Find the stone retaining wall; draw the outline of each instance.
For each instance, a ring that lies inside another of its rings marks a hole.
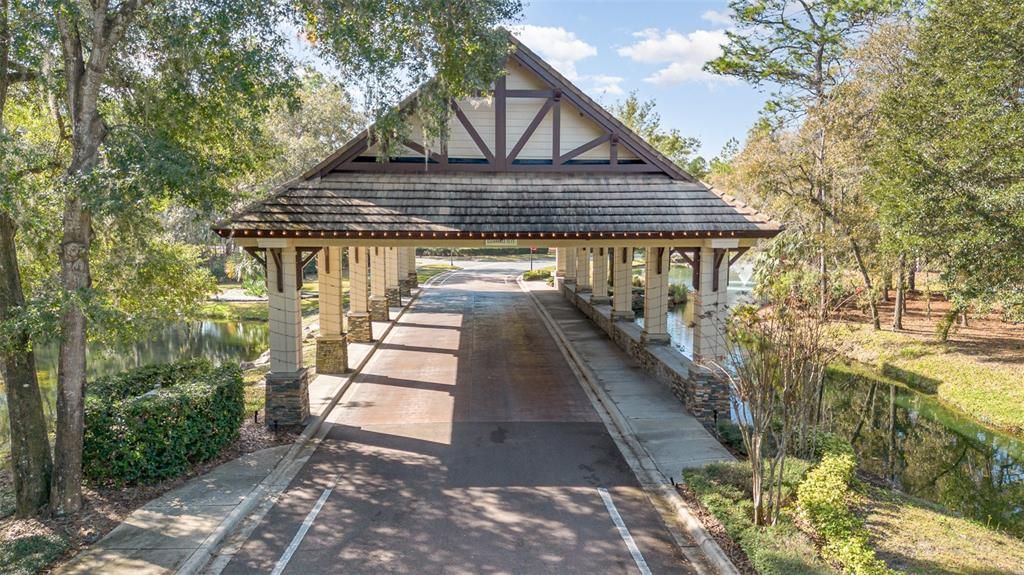
[[[642,341],[642,328],[630,321],[612,321],[610,305],[591,305],[589,293],[576,293],[573,287],[559,283],[562,295],[610,337],[619,347],[636,360],[644,371],[668,386],[681,403],[712,433],[717,433],[716,426],[718,420],[730,420],[729,384],[705,367],[696,364],[671,345],[659,344],[645,345]]]

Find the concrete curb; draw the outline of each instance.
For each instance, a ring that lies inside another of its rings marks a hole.
[[[176,571],[176,575],[193,575],[199,573],[208,566],[215,557],[215,553],[228,536],[235,532],[247,516],[269,497],[274,497],[288,485],[329,430],[330,425],[324,425],[327,417],[335,407],[396,324],[422,293],[422,289],[413,295],[409,301],[374,343],[370,351],[351,372],[319,415],[306,425],[299,437],[274,468],[231,512]],[[314,448],[303,459],[303,454],[310,446]]]
[[[520,289],[527,293],[548,329],[602,418],[631,468],[649,495],[654,495],[670,508],[676,520],[704,554],[704,559],[722,575],[740,575],[738,570],[690,508],[686,501],[681,497],[644,447],[635,436],[630,425],[621,412],[597,382],[597,378],[576,351],[554,319],[532,291],[525,285],[521,274],[517,279]],[[699,558],[691,557],[677,533],[672,533],[681,549],[699,571],[703,571]]]

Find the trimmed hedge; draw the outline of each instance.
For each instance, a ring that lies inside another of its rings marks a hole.
[[[552,276],[553,268],[547,267],[539,269],[527,271],[523,273],[523,277],[524,281],[539,281],[548,279]]]
[[[179,363],[144,367],[90,383],[86,389],[83,471],[86,478],[98,484],[116,485],[153,483],[181,475],[194,465],[210,459],[237,438],[244,414],[244,385],[240,369],[233,365],[215,368],[206,360],[190,360]]]
[[[844,572],[854,575],[895,575],[876,555],[868,543],[868,534],[862,519],[852,512],[851,505],[856,496],[851,487],[856,469],[856,459],[851,446],[839,442],[829,442],[825,444],[824,454],[819,464],[809,471],[797,490],[798,508],[824,542],[821,552],[824,557],[839,564]]]

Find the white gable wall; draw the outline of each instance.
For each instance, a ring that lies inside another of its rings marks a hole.
[[[605,134],[604,129],[563,98],[560,103],[560,151],[562,155]],[[505,150],[509,155],[546,102],[546,98],[506,98],[506,135]],[[493,154],[495,150],[495,102],[493,96],[464,98],[458,105]],[[546,114],[516,158],[522,160],[552,160],[553,107]],[[484,159],[484,155],[453,112],[450,123],[451,136],[448,143],[448,154],[450,158]],[[505,80],[507,90],[548,90],[550,86],[516,61],[511,59]],[[574,158],[581,160],[610,160],[610,143],[604,143]],[[422,142],[424,138],[419,120],[414,115],[410,120],[409,139],[415,142]],[[636,159],[635,155],[621,145],[617,153],[620,160]],[[419,152],[403,147],[403,157],[423,157]],[[438,152],[441,146],[434,144],[426,147]],[[377,149],[372,148],[365,154],[374,155]]]

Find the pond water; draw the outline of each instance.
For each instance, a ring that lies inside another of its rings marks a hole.
[[[823,428],[851,440],[856,449],[862,470],[879,479],[894,485],[906,493],[938,504],[988,525],[997,527],[1024,538],[1024,439],[990,429],[942,404],[932,396],[915,391],[881,375],[868,366],[834,369],[828,378],[822,409]],[[692,354],[692,303],[670,310],[668,323],[672,344],[688,357]],[[749,294],[749,275],[739,266],[731,272],[729,289],[730,301],[734,304]],[[690,267],[673,265],[670,271],[670,284],[690,286]]]
[[[861,468],[877,478],[890,482],[906,493],[944,506],[987,525],[998,527],[1019,537],[1024,537],[1024,439],[994,431],[944,406],[932,396],[916,392],[873,373],[870,368],[858,367],[851,370],[834,370],[827,381],[822,417],[825,428],[851,440],[858,454]]]
[[[192,357],[205,357],[216,364],[254,360],[268,347],[269,335],[267,322],[195,321],[173,323],[155,332],[142,341],[109,349],[90,347],[88,359],[89,379],[120,372],[138,366],[169,362]],[[52,429],[55,416],[58,345],[54,344],[36,346],[36,362],[46,418]],[[5,393],[0,378],[0,452],[6,452],[9,440],[9,426]]]

